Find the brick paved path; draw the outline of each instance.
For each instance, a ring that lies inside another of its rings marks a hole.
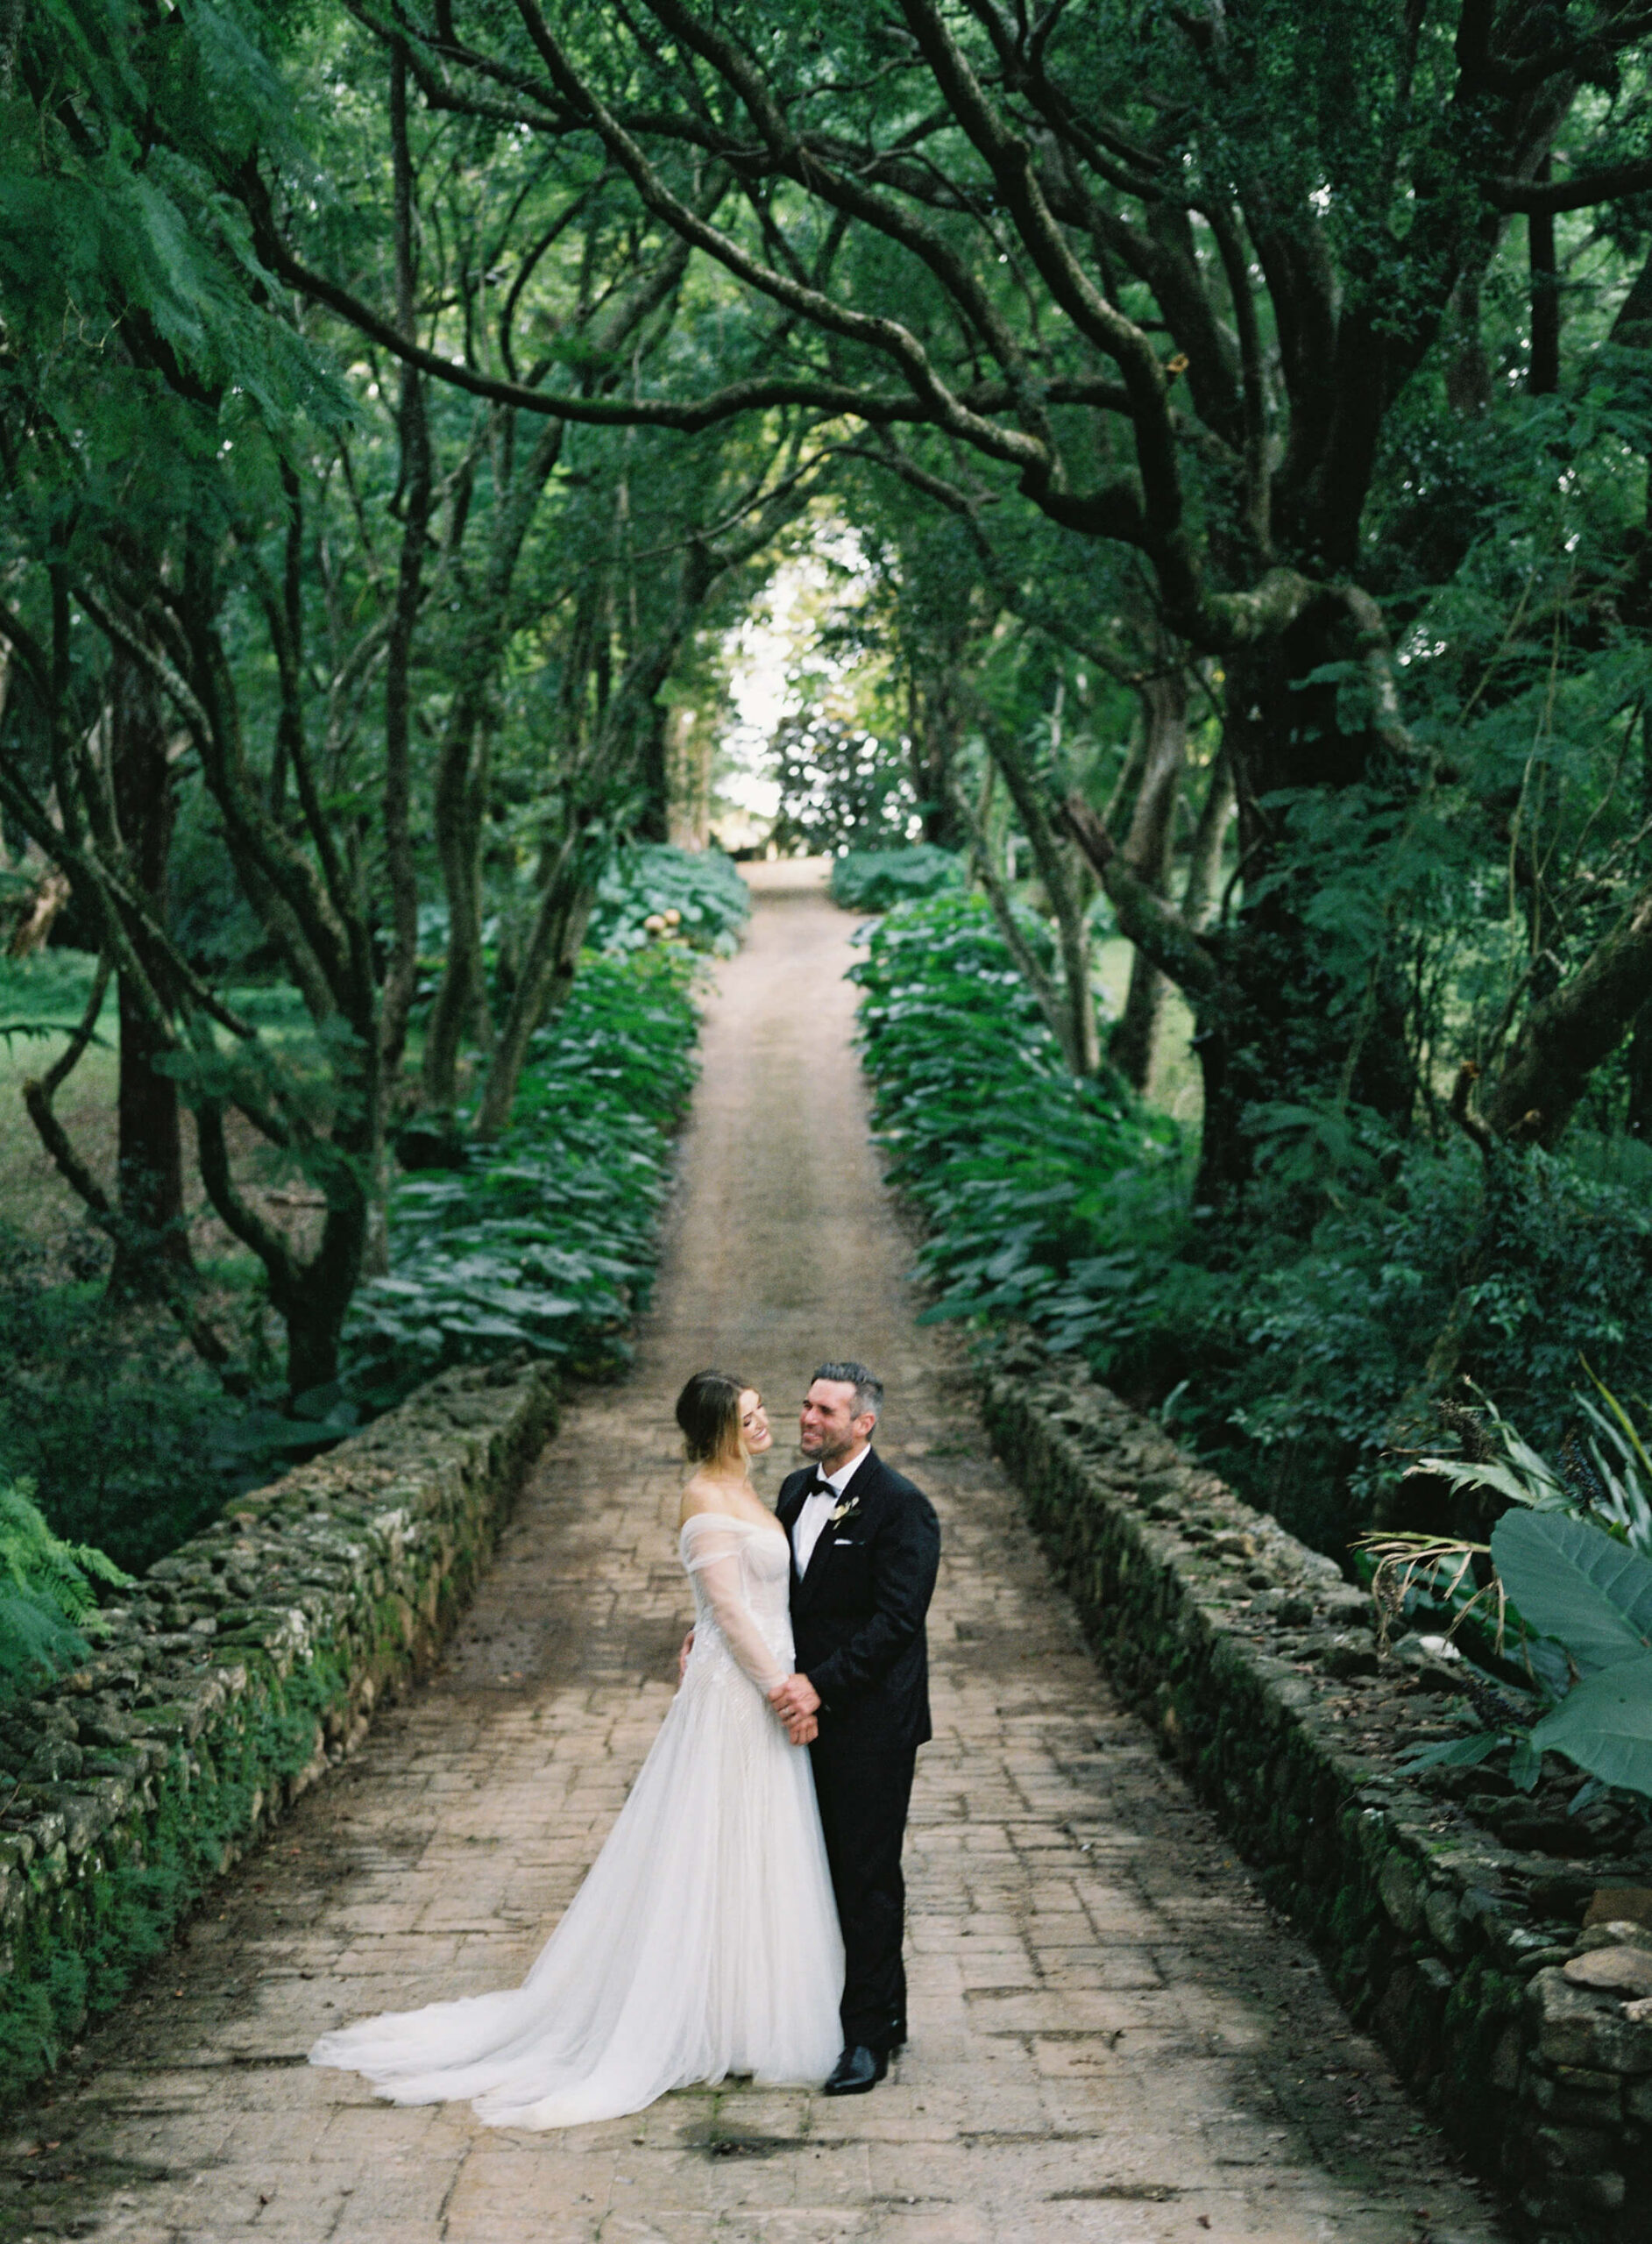
[[[73,2078],[15,2130],[0,2171],[0,2236],[324,2244],[974,2244],[974,2240],[1271,2240],[1271,2244],[1480,2244],[1500,2232],[1361,2037],[1351,2032],[1305,1950],[1268,1920],[1218,1836],[1096,1675],[982,1438],[943,1337],[915,1327],[900,1276],[911,1253],[879,1188],[851,1046],[848,925],[788,867],[769,868],[748,949],[722,972],[664,1280],[631,1384],[582,1398],[542,1461],[450,1660],[240,1872],[133,2001],[88,2041]],[[947,1542],[932,1626],[938,1738],[923,1754],[910,1844],[912,2043],[889,2084],[854,2102],[734,2086],[670,2097],[641,2118],[541,2135],[488,2131],[463,2107],[395,2111],[350,2077],[303,2066],[312,2035],[343,2016],[514,1982],[578,1885],[665,1709],[688,1601],[670,1533],[679,1475],[669,1407],[682,1375],[713,1360],[761,1383],[783,1412],[819,1356],[848,1352],[881,1365],[891,1388],[883,1446],[934,1495]]]

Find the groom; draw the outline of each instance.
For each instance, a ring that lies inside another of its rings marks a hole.
[[[931,1738],[925,1620],[937,1575],[940,1531],[932,1504],[912,1483],[889,1467],[869,1445],[883,1402],[883,1384],[858,1361],[827,1361],[815,1374],[801,1410],[799,1449],[815,1462],[783,1481],[776,1512],[793,1547],[791,1604],[798,1670],[769,1694],[796,1740],[810,1743],[814,1779],[846,1953],[842,2054],[823,2091],[829,2095],[864,2094],[885,2076],[890,2055],[906,2041],[902,1850],[918,1747]]]

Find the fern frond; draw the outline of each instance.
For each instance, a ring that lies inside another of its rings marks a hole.
[[[103,1552],[89,1545],[72,1544],[56,1536],[35,1503],[33,1481],[17,1479],[0,1482],[0,1676],[16,1680],[84,1655],[86,1636],[100,1634],[105,1625],[99,1612],[96,1584],[126,1587],[131,1579]]]

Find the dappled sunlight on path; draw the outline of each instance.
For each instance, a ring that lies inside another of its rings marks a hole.
[[[437,1678],[383,1718],[363,1750],[229,1884],[175,1955],[83,2049],[78,2077],[13,2131],[0,2187],[0,2233],[202,2244],[251,2236],[308,2244],[904,2244],[1241,2239],[1258,2244],[1489,2244],[1500,2228],[1336,2005],[1306,1951],[1267,1916],[1216,1831],[1098,1677],[981,1435],[949,1337],[917,1325],[904,1276],[913,1251],[879,1182],[852,1045],[851,921],[824,900],[817,867],[754,866],[758,907],[748,948],[721,969],[657,1302],[627,1386],[579,1395],[526,1491],[496,1563]],[[714,1362],[764,1388],[782,1432],[769,1484],[786,1468],[788,1415],[817,1358],[851,1352],[876,1364],[891,1390],[881,1445],[935,1498],[947,1543],[932,1625],[937,1739],[922,1755],[909,1850],[912,2042],[886,2084],[853,2103],[733,2085],[670,2097],[640,2117],[542,2136],[486,2130],[464,2108],[393,2110],[351,2077],[307,2070],[302,2052],[323,2027],[372,2009],[511,1984],[531,1959],[594,1855],[668,1702],[688,1600],[670,1531],[680,1475],[670,1403],[685,1373]]]

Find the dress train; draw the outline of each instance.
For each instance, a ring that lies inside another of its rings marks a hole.
[[[778,1527],[704,1513],[684,1524],[680,1546],[698,1606],[695,1642],[682,1684],[626,1803],[584,1883],[521,1987],[372,2018],[323,2035],[309,2053],[311,2063],[358,2071],[400,2105],[468,2098],[481,2119],[497,2126],[550,2128],[635,2113],[673,2088],[747,2073],[764,2085],[820,2082],[838,2056],[843,1954],[807,1751],[791,1745],[764,1694],[791,1670],[790,1548]]]

